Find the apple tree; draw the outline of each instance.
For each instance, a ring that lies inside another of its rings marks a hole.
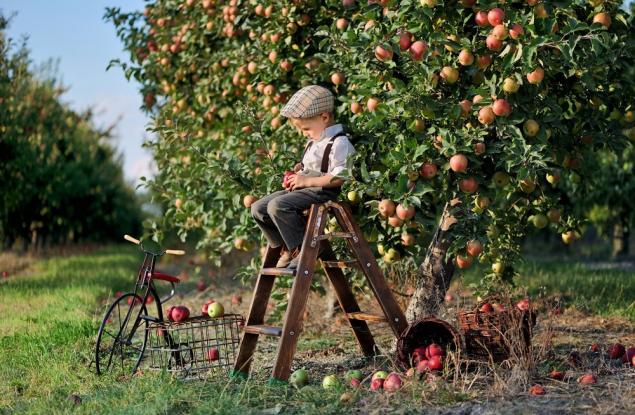
[[[536,0],[499,2],[486,0],[278,1],[159,0],[149,3],[143,12],[125,13],[118,9],[108,9],[105,17],[114,23],[133,64],[119,63],[127,77],[139,81],[145,108],[150,112],[155,139],[147,143],[153,152],[161,173],[147,184],[165,205],[165,224],[176,225],[182,238],[191,235],[218,256],[234,248],[245,249],[262,241],[246,207],[255,198],[280,188],[281,174],[297,161],[304,142],[278,112],[292,92],[311,82],[331,87],[337,97],[337,119],[346,126],[357,149],[355,179],[347,184],[345,193],[369,242],[377,242],[377,252],[387,265],[407,256],[421,261],[416,289],[406,316],[411,320],[437,310],[456,269],[465,269],[475,261],[486,264],[483,287],[513,281],[522,238],[537,228],[550,227],[568,240],[576,237],[581,219],[567,203],[570,181],[583,180],[595,174],[588,162],[596,150],[619,154],[628,142],[623,125],[609,114],[628,111],[633,101],[622,73],[633,64],[632,18],[614,2],[573,0],[553,3]]]

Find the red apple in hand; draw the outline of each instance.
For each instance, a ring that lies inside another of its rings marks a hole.
[[[285,189],[289,187],[289,182],[288,184],[289,177],[295,174],[295,172],[291,171],[285,171],[283,178],[283,186]]]

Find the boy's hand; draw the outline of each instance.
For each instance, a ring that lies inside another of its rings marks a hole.
[[[289,189],[292,190],[298,190],[307,187],[309,187],[310,177],[303,175],[293,174],[295,175],[289,176],[288,181]]]

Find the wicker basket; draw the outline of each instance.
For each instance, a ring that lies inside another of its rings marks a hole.
[[[536,321],[536,316],[534,310],[520,311],[510,300],[504,301],[496,296],[491,296],[478,303],[475,308],[469,311],[460,310],[458,314],[459,325],[465,340],[465,349],[467,356],[479,360],[492,360],[497,363],[509,358],[512,344],[517,346],[513,349],[518,353],[524,354],[529,351],[531,344],[531,333]],[[485,312],[479,311],[484,303],[499,303],[506,308],[501,311]]]
[[[397,340],[397,363],[405,370],[411,367],[411,356],[415,348],[435,342],[444,348],[456,351],[461,349],[461,339],[456,329],[445,321],[432,316],[432,317],[420,319],[407,327]]]
[[[196,316],[177,323],[168,321],[148,324],[148,336],[144,366],[152,370],[165,370],[183,378],[202,377],[207,371],[219,371],[228,372],[233,366],[240,337],[240,331],[245,319],[239,314],[227,314],[220,317]]]

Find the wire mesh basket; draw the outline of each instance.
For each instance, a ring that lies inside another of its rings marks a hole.
[[[215,318],[204,316],[191,317],[181,322],[155,322],[148,325],[148,337],[146,350],[145,365],[150,370],[165,370],[183,378],[200,378],[211,372],[228,372],[233,366],[235,360],[240,339],[240,332],[244,324],[244,318],[237,314],[228,314]]]

